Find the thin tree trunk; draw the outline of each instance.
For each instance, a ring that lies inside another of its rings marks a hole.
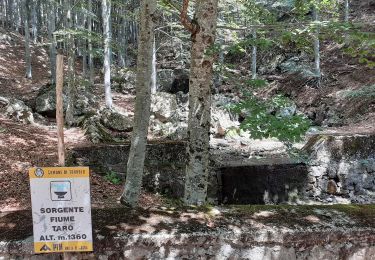
[[[35,45],[37,42],[37,20],[36,5],[35,1],[32,1],[32,5],[31,3],[32,9],[32,17],[31,21],[32,27],[32,31],[33,41]]]
[[[0,9],[2,16],[1,14],[2,26],[4,28],[6,28],[5,24],[8,19],[7,6],[7,2],[8,1],[5,0],[1,1],[1,9]]]
[[[255,42],[257,39],[257,34],[256,29],[253,29],[252,35],[254,42],[253,46],[252,47],[252,63],[251,67],[252,75],[252,79],[256,79],[257,77],[257,46]]]
[[[348,23],[349,21],[349,0],[345,0],[345,8],[344,19],[345,23]],[[345,43],[347,44],[349,39],[348,34],[346,31],[344,36],[345,38]]]
[[[36,1],[36,21],[37,19],[36,25],[37,29],[36,27],[37,33],[40,32],[41,32],[41,28],[43,27],[43,15],[45,16],[47,15],[43,12],[47,12],[48,14],[48,9],[49,4],[45,0],[43,5],[41,2],[41,0],[33,0]],[[40,39],[43,40],[43,38]],[[45,6],[44,8],[42,7]],[[46,6],[47,8],[45,8]]]
[[[152,49],[154,34],[154,26],[153,17],[156,10],[156,0],[141,0],[140,13],[140,37],[138,47],[137,72],[136,87],[136,99],[133,131],[130,151],[127,166],[127,173],[124,191],[121,198],[121,202],[135,207],[138,201],[141,189],[144,166],[145,153],[146,147],[150,113],[151,93],[150,86],[151,82],[152,66],[151,62],[153,53],[152,54],[153,47]]]
[[[13,17],[14,19],[14,25],[15,31],[19,32],[20,23],[20,19],[22,11],[19,5],[21,5],[16,1],[13,3],[15,4],[15,8]],[[23,2],[25,0],[19,0]]]
[[[68,87],[67,96],[68,102],[66,112],[66,116],[65,120],[68,126],[70,126],[73,124],[74,110],[74,95],[74,85],[75,75],[74,68],[75,54],[74,41],[73,37],[71,33],[68,33],[67,39],[68,61]],[[66,3],[66,15],[67,29],[72,30],[72,23],[71,0],[67,0]]]
[[[26,73],[26,78],[27,78],[31,79],[32,77],[31,56],[30,45],[30,41],[29,22],[29,0],[22,0],[23,4],[23,9],[25,38],[25,53]]]
[[[128,24],[125,18],[122,19],[121,34],[121,40],[120,38],[121,43],[120,56],[120,66],[125,67],[127,66],[127,38],[128,40],[127,34],[127,30],[126,30],[128,25],[126,24]]]
[[[344,21],[347,23],[349,20],[349,0],[345,0],[345,8]]]
[[[82,49],[82,74],[84,77],[87,73],[87,44],[86,37],[83,37],[81,41]],[[86,19],[85,14],[81,14],[82,18],[81,23],[82,30],[85,30]]]
[[[154,94],[156,93],[157,89],[157,70],[156,65],[157,67],[156,60],[156,44],[155,37],[154,35],[152,51],[153,52],[152,59],[152,67],[151,84],[151,93]]]
[[[92,36],[92,19],[90,14],[87,21],[88,23],[89,38],[88,39],[88,59],[89,73],[88,77],[91,84],[94,84],[94,70],[93,59]],[[88,5],[88,10],[91,14],[92,11],[92,0],[89,0]]]
[[[224,52],[222,47],[221,46],[224,46],[225,42],[224,41],[224,35],[223,37],[219,37],[218,41],[220,46],[219,57],[218,58],[218,64],[221,68],[224,62]],[[221,85],[222,83],[222,79],[221,70],[219,70],[216,74],[214,78],[214,83],[215,89],[214,87],[215,94],[218,93],[218,89]],[[219,15],[219,20],[223,20],[223,16],[221,15]],[[217,12],[220,13],[220,11]]]
[[[207,185],[209,169],[209,150],[211,106],[211,94],[212,74],[213,56],[205,54],[213,45],[215,41],[215,37],[217,17],[218,0],[202,0],[196,2],[195,22],[189,26],[183,25],[192,32],[191,63],[189,85],[189,108],[188,131],[188,140],[187,155],[188,159],[186,169],[186,175],[184,199],[185,203],[189,205],[201,205],[206,202],[207,190]]]
[[[110,109],[112,108],[111,84],[110,80],[111,76],[111,70],[110,66],[111,60],[111,53],[110,46],[111,42],[110,25],[110,21],[111,5],[110,0],[103,0],[102,3],[102,11],[103,23],[104,45],[104,81],[105,95],[105,99],[106,107]]]
[[[51,78],[51,82],[54,83],[56,78],[56,43],[55,38],[53,34],[55,30],[56,11],[55,4],[52,0],[50,3],[49,11],[50,11],[49,15],[48,24],[48,35],[49,39],[50,55]]]
[[[8,23],[7,27],[12,28],[13,18],[13,0],[8,0],[7,5],[7,25]]]
[[[321,83],[321,78],[320,59],[320,49],[319,32],[319,28],[317,28],[315,33],[313,37],[314,37],[314,61],[315,67],[316,81],[317,86],[320,87]],[[313,18],[314,22],[318,22],[319,20],[319,16],[318,11],[316,7],[314,7],[313,10]]]

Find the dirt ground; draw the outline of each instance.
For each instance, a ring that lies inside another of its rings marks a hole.
[[[294,82],[289,83],[281,82],[274,91],[282,90],[290,95],[296,102],[300,109],[307,113],[312,107],[318,111],[332,106],[344,120],[341,125],[334,126],[325,130],[334,133],[375,133],[375,99],[351,100],[343,98],[342,93],[349,90],[355,90],[375,83],[375,69],[370,69],[358,63],[357,59],[342,55],[337,46],[329,43],[322,43],[322,68],[325,87],[318,89]],[[28,177],[28,168],[36,166],[50,166],[57,165],[57,140],[54,120],[50,119],[41,124],[29,125],[22,125],[6,118],[0,113],[0,211],[10,211],[30,208],[30,197]],[[27,102],[35,98],[40,88],[49,81],[49,68],[48,50],[39,46],[31,45],[32,57],[33,80],[24,78],[24,45],[22,37],[15,33],[8,33],[12,37],[7,41],[0,41],[0,96],[13,97]],[[94,207],[102,207],[119,206],[118,200],[122,191],[122,185],[114,185],[98,174],[91,172],[92,200]],[[84,134],[78,127],[65,130],[66,148],[87,144]],[[375,4],[366,4],[354,3],[354,6],[360,5],[353,14],[361,20],[374,21],[370,11],[375,8]],[[132,103],[135,97],[114,93],[114,104],[125,111],[132,112]],[[145,207],[160,204],[163,199],[157,195],[143,193],[140,204]],[[357,12],[363,9],[363,15]],[[77,60],[77,68],[81,67]],[[2,28],[0,33],[4,33]]]
[[[55,120],[50,118],[42,121],[36,120],[36,125],[24,125],[8,119],[1,114],[0,116],[0,212],[27,209],[31,207],[28,174],[28,169],[32,167],[57,166],[57,140]],[[24,78],[24,45],[22,37],[18,34],[6,32],[11,38],[7,41],[0,42],[0,96],[17,98],[26,102],[34,99],[42,86],[49,82],[50,73],[48,67],[49,58],[47,50],[31,43],[33,79]],[[102,176],[91,171],[91,183],[92,203],[95,208],[118,206],[123,187],[121,183],[116,185],[108,181]],[[85,145],[89,143],[86,139],[82,130],[74,127],[65,130],[65,143],[67,151],[72,146]],[[132,111],[132,97],[121,95],[113,93],[114,104],[121,110]],[[160,199],[156,194],[142,193],[140,204],[146,207],[160,203]],[[77,68],[81,67],[77,60]],[[6,33],[0,27],[1,33]],[[123,166],[126,167],[126,161]]]
[[[4,118],[0,114],[0,189],[1,193],[0,198],[0,211],[12,211],[30,208],[30,196],[28,176],[28,169],[37,166],[57,166],[57,138],[55,126],[29,125],[23,125]],[[123,188],[122,184],[113,184],[91,170],[90,175],[92,202],[94,208],[119,206],[119,199]],[[81,130],[77,128],[72,128],[65,131],[66,148],[78,145],[84,145],[86,141]],[[156,195],[144,193],[141,198],[140,204],[146,207],[159,204],[160,198]],[[123,166],[126,167],[126,161]]]

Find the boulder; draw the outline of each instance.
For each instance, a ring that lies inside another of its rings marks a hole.
[[[230,113],[227,107],[235,102],[232,99],[221,94],[213,95],[212,101],[211,114],[211,133],[216,135],[218,137],[223,137],[230,128],[237,128],[239,124],[237,116]]]
[[[173,76],[174,71],[171,69],[160,69],[162,70],[157,70],[157,89],[158,91],[169,92],[171,88],[173,82],[174,74]]]
[[[297,107],[295,103],[291,102],[289,102],[291,103],[287,105],[289,106],[286,106],[279,108],[277,112],[276,111],[277,116],[284,117],[290,117],[296,114],[297,110]]]
[[[157,119],[164,123],[165,122],[170,122],[174,120],[176,116],[177,105],[176,96],[172,94],[164,92],[157,92],[156,94],[152,95],[151,100],[151,112],[155,117]]]
[[[112,71],[112,78],[111,80],[114,86],[117,86],[118,90],[126,94],[133,94],[135,90],[136,78],[136,74],[134,71],[127,68],[123,68],[119,69],[114,68]]]
[[[292,11],[295,5],[295,0],[256,0],[256,4],[262,5],[265,8],[269,11],[277,15],[278,20],[281,20]]]
[[[51,116],[51,117],[55,116],[56,110],[56,91],[55,87],[51,85],[47,85],[47,86],[42,87],[35,101],[35,109],[37,113],[44,115]],[[63,95],[63,103],[64,111],[66,110],[67,104],[67,99],[65,95]]]
[[[133,125],[133,120],[132,120],[126,115],[120,112],[114,110],[108,109],[104,109],[101,111],[101,115],[100,120],[104,126],[108,128],[113,130],[127,132],[132,131]]]
[[[56,90],[54,85],[45,85],[40,91],[35,101],[35,111],[40,114],[51,117],[55,117],[56,111]],[[76,97],[74,105],[74,116],[80,116],[91,112],[97,108],[99,104],[95,97],[87,87],[83,86],[76,86]],[[65,112],[68,103],[67,96],[63,93],[63,107]]]
[[[283,62],[279,65],[279,69],[280,68],[282,73],[295,74],[297,74],[303,78],[307,80],[316,78],[317,76],[313,70],[312,65],[308,62],[298,57],[293,57]]]
[[[27,124],[31,124],[34,123],[34,119],[32,111],[23,101],[17,99],[11,98],[0,97],[0,111],[4,113],[7,117],[15,120],[19,122]]]

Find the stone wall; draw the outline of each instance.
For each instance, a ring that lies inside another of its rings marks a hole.
[[[175,197],[179,197],[183,196],[184,185],[186,144],[183,142],[165,142],[151,143],[147,145],[145,163],[143,182],[144,187],[150,191],[157,192]],[[128,159],[130,144],[103,144],[76,148],[69,152],[69,157],[68,161],[70,165],[85,165],[91,168],[97,173],[105,175],[109,172],[113,172],[125,179],[126,173],[126,164]]]
[[[225,150],[211,150],[210,161],[210,173],[208,183],[208,201],[213,204],[227,203],[232,204],[268,204],[289,203],[293,204],[316,203],[358,203],[362,204],[375,203],[375,135],[356,135],[352,136],[332,135],[317,135],[311,137],[304,149],[310,156],[307,164],[291,160],[287,158],[277,158],[249,159],[240,154],[229,153]],[[144,183],[144,187],[149,190],[177,198],[183,197],[185,172],[186,148],[186,142],[169,141],[171,142],[156,142],[148,144],[146,153]],[[90,166],[95,172],[103,174],[114,172],[125,178],[126,172],[126,165],[130,144],[104,145],[105,144],[76,148],[70,152],[70,164]]]
[[[192,209],[168,210],[163,211],[158,209],[140,210],[131,210],[126,208],[93,210],[93,222],[94,252],[90,253],[73,253],[72,259],[257,259],[276,259],[292,260],[297,259],[328,260],[339,259],[370,260],[375,258],[375,233],[374,224],[371,220],[374,216],[373,208],[366,206],[350,206],[346,209],[340,208],[296,206],[285,208],[278,206],[263,206],[255,209],[231,208],[214,208],[210,210],[201,211]],[[61,259],[61,254],[53,254],[33,255],[31,212],[10,212],[0,215],[0,260],[17,259]],[[349,208],[353,211],[347,214]]]
[[[354,135],[350,136],[338,135],[318,135],[312,137],[306,146],[306,151],[310,154],[309,167],[309,176],[308,185],[306,191],[307,198],[325,203],[375,203],[375,135]]]

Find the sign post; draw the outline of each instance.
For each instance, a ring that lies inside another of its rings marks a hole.
[[[31,168],[29,172],[32,208],[34,243],[34,249],[35,253],[53,253],[64,252],[64,259],[67,260],[71,258],[70,252],[78,252],[93,251],[91,215],[91,204],[89,174],[89,167],[65,167],[64,129],[63,102],[63,56],[59,50],[56,61],[56,115],[58,146],[58,167]]]
[[[47,253],[89,251],[93,251],[91,216],[90,188],[89,179],[89,167],[46,167],[44,168],[33,168],[29,170],[31,194],[34,240],[34,249],[35,253]]]

